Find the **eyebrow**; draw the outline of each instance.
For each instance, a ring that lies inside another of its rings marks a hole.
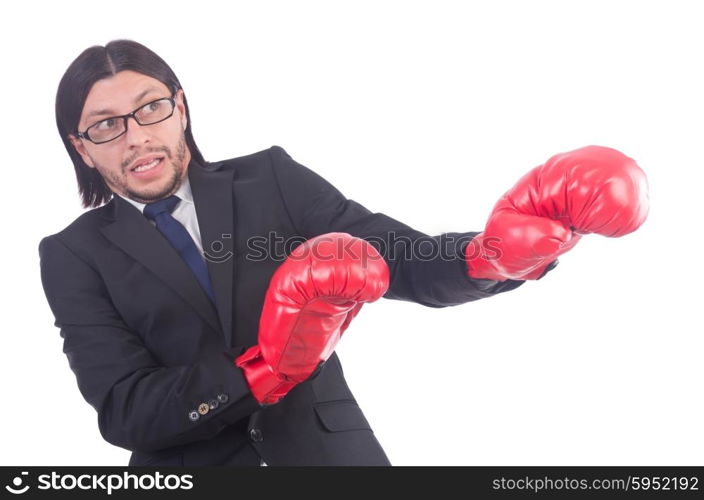
[[[86,115],[86,120],[92,117],[102,115],[113,115],[117,113],[110,109],[102,109],[100,110],[96,110],[91,112]],[[143,91],[135,98],[133,102],[135,105],[151,92],[154,92],[160,90],[156,87],[152,86],[153,87],[149,87]]]

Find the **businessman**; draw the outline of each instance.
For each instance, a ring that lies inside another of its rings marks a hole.
[[[483,231],[428,236],[385,215],[368,211],[276,146],[249,155],[216,162],[206,162],[194,141],[186,95],[172,69],[155,53],[134,41],[119,40],[84,50],[66,70],[55,97],[57,127],[74,167],[85,212],[60,232],[43,238],[39,245],[42,284],[81,394],[97,410],[99,430],[108,442],[132,451],[129,465],[389,465],[389,461],[345,381],[334,347],[362,305],[382,296],[439,308],[490,297],[542,277],[587,233],[621,236],[639,228],[648,213],[646,177],[633,160],[612,149],[594,146],[556,155],[524,176],[497,203]]]

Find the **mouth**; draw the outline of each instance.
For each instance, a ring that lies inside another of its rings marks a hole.
[[[156,156],[146,163],[141,161],[139,165],[130,168],[130,171],[136,174],[139,174],[144,172],[148,172],[158,167],[162,164],[164,160],[164,156]]]
[[[134,174],[141,176],[154,172],[159,169],[162,165],[165,157],[153,157],[142,160],[139,160],[136,165],[130,168],[130,171]]]

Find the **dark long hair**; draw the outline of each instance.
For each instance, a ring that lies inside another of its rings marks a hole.
[[[93,84],[101,79],[108,78],[123,70],[131,70],[155,78],[163,83],[174,93],[181,88],[180,82],[170,67],[155,53],[146,47],[132,40],[114,40],[103,46],[92,46],[81,53],[70,65],[64,74],[59,84],[56,97],[55,109],[58,131],[75,168],[79,191],[84,208],[101,206],[112,198],[112,191],[105,182],[97,169],[88,167],[70,142],[69,134],[75,135],[86,98]],[[186,143],[194,160],[202,165],[206,163],[193,138],[188,104],[184,93],[183,99],[187,118],[185,133]]]

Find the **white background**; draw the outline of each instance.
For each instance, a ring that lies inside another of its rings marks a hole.
[[[698,2],[595,1],[397,2],[166,2],[121,0],[117,2],[13,2],[4,6],[0,27],[2,119],[2,302],[0,465],[126,465],[129,453],[101,440],[94,411],[80,396],[41,286],[37,246],[41,237],[61,230],[82,212],[72,166],[56,131],[53,108],[57,83],[70,62],[85,48],[117,38],[134,38],[160,54],[178,74],[190,103],[194,135],[207,160],[229,159],[280,144],[298,161],[319,173],[349,197],[429,234],[482,229],[493,202],[525,172],[555,154],[592,143],[614,147],[635,159],[650,177],[651,214],[641,230],[620,239],[586,236],[545,279],[487,300],[439,310],[386,299],[364,307],[338,347],[349,384],[392,462],[397,465],[702,465],[704,452],[703,349],[701,318],[702,246],[701,226],[704,36]]]

